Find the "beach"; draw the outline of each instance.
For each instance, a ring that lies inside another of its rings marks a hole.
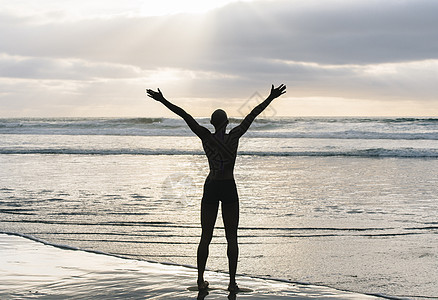
[[[5,299],[91,299],[226,299],[246,298],[255,299],[373,299],[377,297],[342,291],[326,287],[240,276],[238,278],[240,286],[250,290],[235,294],[226,291],[227,281],[227,274],[215,272],[207,272],[206,277],[210,280],[211,288],[206,292],[199,292],[195,290],[196,269],[184,266],[168,265],[124,258],[103,254],[87,252],[67,247],[56,247],[18,236],[12,235],[0,234],[0,254],[1,258],[0,269],[0,298]]]
[[[242,139],[236,165],[235,176],[240,199],[239,256],[238,273],[254,278],[278,278],[290,282],[301,282],[362,294],[376,294],[399,298],[420,299],[437,297],[438,241],[437,197],[438,165],[438,121],[434,119],[404,119],[298,118],[294,119],[259,119]],[[203,184],[209,169],[200,142],[180,119],[86,119],[0,119],[0,232],[24,235],[52,244],[128,258],[134,261],[149,261],[178,265],[196,265],[196,250],[200,235],[199,210]],[[226,243],[222,221],[219,216],[206,267],[224,277],[227,271]],[[214,286],[227,287],[221,278]],[[230,127],[235,126],[239,120],[232,119]],[[200,119],[201,124],[208,126],[208,120]]]

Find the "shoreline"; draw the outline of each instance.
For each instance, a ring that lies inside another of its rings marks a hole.
[[[226,296],[235,298],[250,297],[254,299],[376,299],[380,298],[393,299],[400,299],[383,295],[368,295],[300,282],[293,282],[281,279],[262,278],[245,275],[238,275],[237,279],[239,286],[252,291],[231,295],[226,289],[229,274],[212,271],[206,271],[206,279],[210,282],[212,289],[208,291],[208,295],[202,295],[192,290],[196,282],[196,268],[192,266],[136,260],[93,250],[85,250],[65,245],[55,245],[31,236],[14,233],[0,232],[0,254],[3,261],[0,266],[0,274],[3,279],[0,285],[0,297],[11,298],[91,298],[125,298],[136,299],[140,298],[167,299],[222,299]]]

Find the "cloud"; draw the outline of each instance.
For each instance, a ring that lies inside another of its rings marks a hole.
[[[99,78],[137,78],[142,75],[142,70],[138,67],[113,63],[97,62],[92,62],[74,58],[68,59],[40,57],[33,57],[13,56],[4,54],[0,54],[0,64],[2,67],[0,70],[0,77],[39,79],[76,80],[89,80]]]
[[[218,62],[231,62],[263,57],[274,57],[279,59],[330,64],[361,64],[418,60],[438,58],[438,20],[434,14],[438,9],[438,2],[430,0],[402,1],[398,0],[378,1],[309,1],[304,4],[298,1],[271,1],[237,2],[203,15],[182,14],[173,16],[151,17],[135,17],[117,16],[112,18],[90,19],[58,23],[34,24],[31,18],[14,18],[2,16],[1,34],[4,38],[0,47],[1,52],[30,56],[74,57],[93,60],[105,60],[117,63],[124,63],[146,67],[152,66],[186,68],[216,66]]]
[[[37,89],[42,101],[55,95],[69,105],[84,105],[81,99],[88,98],[102,106],[109,99],[114,99],[114,105],[123,105],[128,97],[144,97],[144,88],[161,86],[175,97],[204,100],[244,98],[256,91],[267,94],[271,83],[287,83],[289,88],[288,96],[360,99],[435,101],[437,93],[436,81],[438,66],[438,24],[438,2],[433,0],[367,0],[289,1],[268,1],[236,2],[203,14],[183,14],[155,17],[130,16],[125,13],[92,18],[48,18],[44,23],[41,16],[8,14],[9,9],[0,13],[0,78],[10,89],[3,88],[0,98],[5,109],[8,99],[21,97],[23,105],[31,101],[16,89],[25,81],[29,89]],[[37,86],[44,81],[53,88],[41,89]],[[62,93],[54,87],[63,85],[70,93]]]
[[[230,53],[242,55],[247,54],[257,57],[275,56],[281,59],[332,64],[361,64],[431,59],[438,57],[438,34],[436,30],[438,23],[435,12],[438,11],[438,2],[429,0],[409,1],[390,0],[386,1],[310,1],[303,4],[297,1],[287,1],[244,3],[233,4],[215,12],[212,17],[216,19],[215,38],[210,48],[223,47],[229,51],[215,54],[221,57],[226,58]]]

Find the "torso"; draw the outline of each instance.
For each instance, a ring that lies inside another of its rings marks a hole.
[[[234,174],[233,176],[235,162],[236,160],[238,144],[238,138],[232,135],[228,134],[211,134],[202,141],[203,147],[209,163],[210,172],[208,178],[215,180],[221,180],[234,179]]]

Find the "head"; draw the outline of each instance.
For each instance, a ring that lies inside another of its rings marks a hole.
[[[227,115],[225,111],[221,109],[217,109],[212,113],[210,123],[214,126],[216,131],[218,131],[226,127],[229,122]]]

